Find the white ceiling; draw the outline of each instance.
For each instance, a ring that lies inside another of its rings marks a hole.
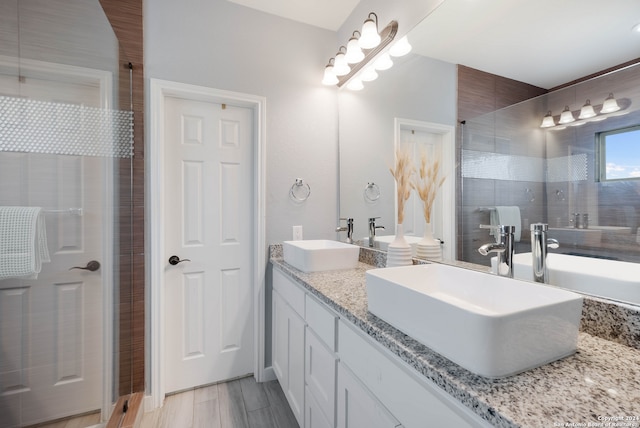
[[[228,0],[228,1],[268,13],[322,28],[337,31],[359,2],[359,0]]]
[[[632,33],[631,28],[640,22],[640,0],[447,0],[408,35],[416,53],[456,64],[460,64],[548,89],[640,57],[640,33]],[[228,0],[242,5],[312,25],[336,31],[357,5],[359,0]]]

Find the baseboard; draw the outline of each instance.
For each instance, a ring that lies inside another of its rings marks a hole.
[[[263,373],[263,378],[258,381],[262,382],[265,382],[272,381],[277,379],[274,371],[272,366],[264,368],[262,375]]]

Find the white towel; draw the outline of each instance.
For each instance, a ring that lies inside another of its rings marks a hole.
[[[521,238],[521,218],[520,211],[518,206],[496,206],[494,210],[491,210],[490,217],[491,225],[498,225],[515,226],[514,239],[515,242],[519,242]],[[491,234],[495,236],[495,233]]]
[[[41,270],[43,262],[50,262],[47,244],[45,222],[44,215],[40,207],[0,207],[0,280],[8,278],[19,278],[36,279]]]

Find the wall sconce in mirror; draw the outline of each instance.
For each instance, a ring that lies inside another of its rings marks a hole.
[[[540,127],[551,130],[559,130],[566,129],[567,126],[578,126],[583,125],[589,122],[604,120],[608,117],[621,115],[627,113],[626,109],[631,105],[631,100],[624,98],[617,100],[611,92],[601,105],[595,106],[591,106],[591,102],[588,98],[579,111],[573,112],[567,104],[557,120],[549,110],[543,118]]]
[[[355,30],[348,42],[346,47],[341,46],[335,57],[330,59],[325,69],[322,83],[326,85],[336,85],[340,87],[345,86],[352,90],[360,90],[364,88],[363,82],[369,82],[375,80],[378,76],[377,72],[389,69],[393,66],[392,56],[397,57],[408,54],[412,49],[406,36],[393,43],[398,30],[398,21],[392,21],[378,34],[378,18],[376,14],[371,12],[363,24],[361,31]]]

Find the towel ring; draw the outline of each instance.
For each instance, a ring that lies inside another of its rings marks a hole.
[[[365,200],[370,201],[368,202],[373,202],[379,199],[380,195],[380,191],[379,186],[372,182],[370,182],[365,186],[364,193],[363,191]]]
[[[535,195],[532,189],[528,188],[526,188],[525,191],[525,193],[529,199],[529,202],[534,202],[535,200]]]
[[[310,195],[311,191],[310,186],[306,183],[304,183],[302,179],[296,178],[294,183],[291,188],[289,194],[291,199],[297,202],[303,202],[307,200]]]

